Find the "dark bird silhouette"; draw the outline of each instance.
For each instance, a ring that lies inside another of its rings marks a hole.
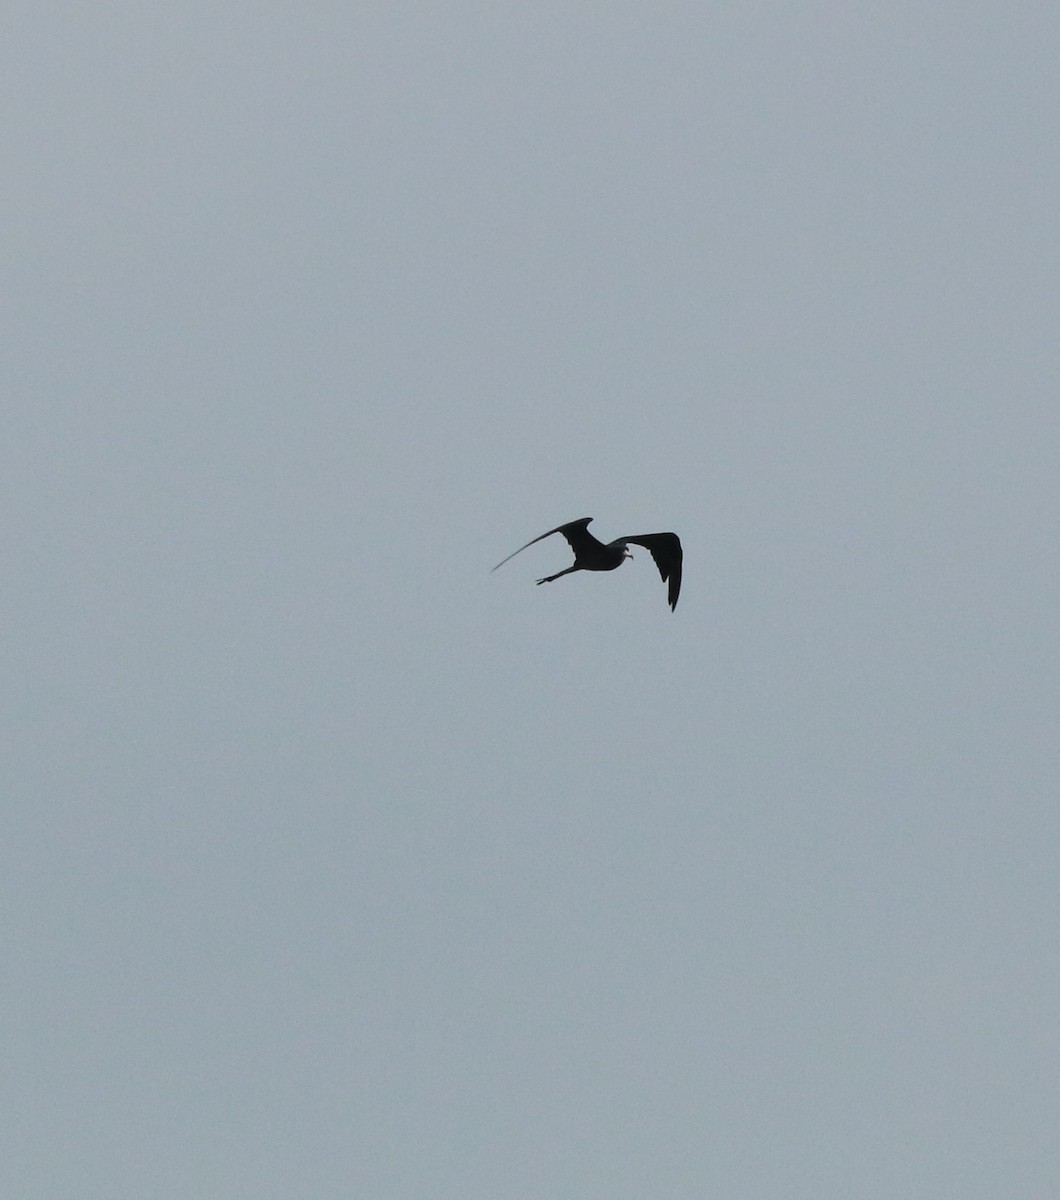
[[[593,518],[583,518],[557,527],[533,539],[503,560],[493,570],[497,569],[521,551],[558,532],[568,541],[575,556],[575,563],[559,573],[536,580],[538,584],[551,582],[563,576],[580,570],[607,571],[617,569],[627,558],[633,558],[627,543],[639,544],[649,551],[664,582],[668,582],[668,600],[671,610],[675,609],[681,587],[683,552],[679,538],[673,532],[666,532],[622,537],[606,544],[596,539],[587,528]]]

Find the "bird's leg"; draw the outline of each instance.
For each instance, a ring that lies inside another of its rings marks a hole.
[[[578,566],[574,565],[554,575],[542,578],[537,580],[538,585],[545,583],[551,582],[561,577],[570,573],[582,569]]]

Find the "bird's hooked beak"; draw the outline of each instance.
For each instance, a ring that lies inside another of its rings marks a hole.
[[[632,560],[634,556],[631,551],[627,545],[624,549],[624,556],[622,557]]]

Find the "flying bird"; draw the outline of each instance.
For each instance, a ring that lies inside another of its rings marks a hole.
[[[601,542],[588,532],[588,526],[594,518],[582,518],[557,527],[533,539],[493,567],[494,571],[521,551],[558,532],[568,541],[575,556],[575,563],[559,573],[536,580],[538,585],[551,582],[563,576],[580,570],[607,571],[617,569],[627,558],[633,558],[628,543],[638,544],[649,551],[664,582],[668,582],[668,603],[674,611],[681,587],[683,552],[679,538],[673,532],[666,532],[622,537],[606,544]]]

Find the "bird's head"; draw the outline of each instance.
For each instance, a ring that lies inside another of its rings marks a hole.
[[[627,543],[623,548],[623,561],[628,558],[628,559],[632,560],[634,556]]]

